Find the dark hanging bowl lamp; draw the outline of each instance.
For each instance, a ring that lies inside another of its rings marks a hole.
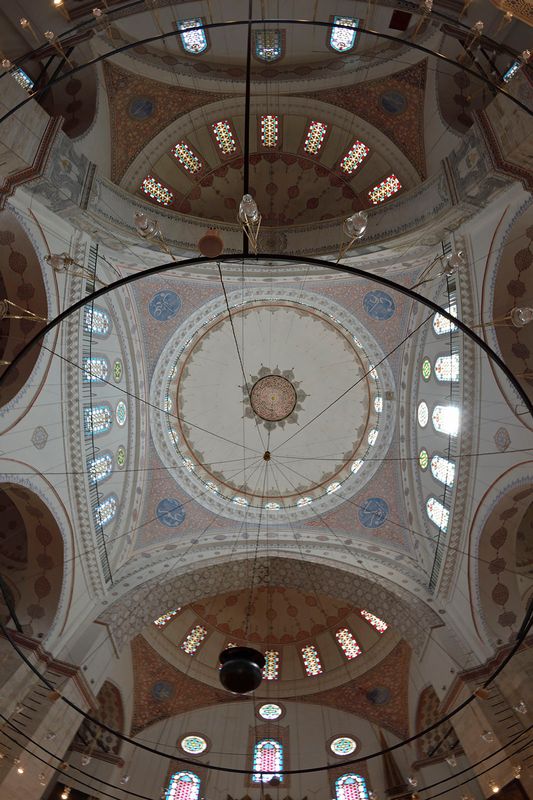
[[[246,694],[258,688],[262,680],[262,671],[265,665],[265,658],[263,654],[253,648],[245,647],[232,647],[224,650],[220,653],[219,659],[222,666],[219,673],[222,686],[229,691],[236,694]]]

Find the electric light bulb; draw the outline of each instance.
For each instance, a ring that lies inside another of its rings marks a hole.
[[[8,58],[4,58],[1,63],[3,68],[7,70],[12,68],[12,63]]]
[[[30,24],[28,19],[26,18],[22,18],[21,17],[20,22],[21,27],[25,29],[30,27]]]
[[[20,764],[17,768],[17,773],[21,775],[24,774],[24,767],[21,765]]]
[[[454,754],[450,754],[452,755],[447,756],[445,760],[450,767],[455,767],[457,763],[456,758]]]
[[[494,734],[492,731],[489,730],[485,731],[481,734],[481,737],[485,742],[490,743],[494,742]]]
[[[239,207],[239,220],[244,223],[256,223],[259,221],[260,215],[257,205],[253,197],[249,194],[245,194],[242,198]]]
[[[484,23],[480,20],[479,19],[472,27],[472,32],[477,35],[481,35],[483,31],[484,27]]]
[[[96,18],[100,18],[103,14],[104,13],[101,9],[97,8],[94,8],[92,11],[93,16]]]
[[[53,0],[53,3],[54,7],[61,7],[63,4],[64,0]]]
[[[516,307],[511,310],[510,315],[513,326],[517,328],[521,328],[533,321],[533,307]],[[524,712],[518,712],[521,713],[526,713]]]
[[[418,785],[418,779],[414,776],[409,776],[408,778],[408,782],[410,786],[415,787]]]
[[[494,793],[498,793],[500,791],[500,787],[497,785],[493,785],[492,788],[492,792]]]
[[[54,32],[49,30],[44,32],[44,35],[47,40],[51,41],[55,38],[55,34]]]

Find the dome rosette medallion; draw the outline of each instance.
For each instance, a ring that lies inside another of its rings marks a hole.
[[[231,321],[222,296],[201,307],[174,331],[164,348],[155,369],[151,390],[153,438],[159,455],[179,485],[200,504],[220,515],[235,519],[259,519],[267,510],[269,524],[283,523],[286,519],[307,518],[331,509],[358,492],[375,473],[390,444],[394,430],[396,411],[394,379],[378,343],[351,312],[321,295],[289,289],[273,291],[253,289],[228,293]],[[234,343],[232,322],[240,349],[243,370]],[[262,456],[269,451],[268,466]]]

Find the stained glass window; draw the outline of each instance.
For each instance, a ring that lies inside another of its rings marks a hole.
[[[350,755],[355,751],[357,746],[355,740],[350,737],[345,736],[334,739],[331,743],[330,746],[331,751],[336,755],[341,756],[345,756]]]
[[[107,453],[104,453],[87,462],[89,480],[91,484],[101,483],[111,476],[113,469],[113,460],[111,455]]]
[[[343,627],[336,632],[335,636],[347,659],[352,660],[361,654],[362,650],[351,632],[347,627]]]
[[[281,57],[283,41],[281,30],[266,30],[255,32],[255,53],[257,58],[266,62],[272,62],[277,60]]]
[[[329,484],[327,488],[326,489],[327,494],[332,494],[338,491],[341,487],[341,483],[339,482],[334,482],[330,484]]]
[[[221,151],[225,156],[236,152],[237,148],[236,142],[230,124],[226,119],[212,124],[212,130],[216,141]]]
[[[322,673],[322,666],[316,647],[313,645],[306,645],[301,650],[304,665],[308,676],[315,676]]]
[[[191,772],[186,772],[182,772],[174,773],[171,778],[168,787],[164,796],[165,800],[198,800],[200,791],[200,780],[197,775]]]
[[[110,495],[95,506],[94,511],[96,525],[103,527],[109,524],[115,516],[117,509],[117,499],[115,495]]]
[[[172,192],[153,177],[153,176],[147,175],[141,184],[141,188],[144,193],[161,205],[168,206],[173,202],[174,196]]]
[[[421,372],[422,370],[422,376],[425,381],[429,380],[431,376],[431,369],[432,369],[430,360],[428,358],[424,358],[422,365]]]
[[[458,353],[452,353],[454,354],[439,356],[435,362],[435,375],[438,381],[445,382],[458,382],[460,375],[460,358]]]
[[[259,714],[263,719],[271,721],[275,720],[279,718],[283,712],[281,707],[279,705],[272,703],[268,703],[263,705],[259,709]]]
[[[181,609],[181,607],[178,608],[170,610],[163,614],[155,620],[154,619],[153,623],[156,627],[161,628],[165,627],[179,612]]]
[[[187,654],[194,655],[207,635],[207,631],[202,625],[196,625],[187,635],[180,646]]]
[[[429,497],[426,503],[427,514],[429,518],[438,528],[444,532],[448,531],[447,530],[449,518],[449,510],[439,501],[434,497]]]
[[[423,428],[427,425],[429,417],[429,410],[427,405],[425,401],[421,401],[418,407],[417,416],[419,425]]]
[[[180,744],[182,749],[187,753],[197,755],[206,751],[207,747],[207,742],[203,737],[196,735],[190,735],[183,738]]]
[[[14,68],[10,70],[10,73],[17,83],[24,89],[29,92],[33,91],[34,82],[22,68],[18,67],[14,67]]]
[[[368,792],[364,778],[361,776],[353,773],[349,773],[338,777],[335,783],[336,800],[368,800]]]
[[[354,475],[355,474],[359,471],[365,461],[362,459],[357,459],[352,463],[351,467],[351,471]]]
[[[304,151],[313,155],[317,155],[323,144],[327,129],[327,124],[319,121],[312,121],[309,125],[303,147]]]
[[[383,410],[383,400],[382,396],[379,395],[375,397],[374,401],[374,405],[375,411],[380,414]]]
[[[377,440],[378,434],[378,430],[376,429],[371,429],[368,435],[367,439],[368,443],[370,446],[374,446]]]
[[[512,80],[512,79],[518,72],[521,69],[523,61],[519,60],[515,60],[502,76],[503,82],[507,83]]]
[[[201,18],[192,18],[177,21],[176,25],[179,32],[182,45],[185,51],[191,54],[198,55],[205,51],[208,45],[207,37],[205,31],[202,26],[203,22]],[[188,30],[192,28],[197,28],[197,30]]]
[[[333,21],[333,25],[329,39],[329,43],[332,48],[338,52],[345,52],[353,48],[356,39],[357,29],[360,21],[356,18],[344,16],[334,16]],[[336,27],[338,26],[347,26],[345,27]]]
[[[388,627],[387,623],[382,620],[378,617],[367,610],[361,609],[360,612],[361,616],[368,622],[380,633],[382,633],[386,631]]]
[[[459,426],[459,408],[452,406],[435,405],[432,415],[432,421],[436,431],[452,436],[456,436],[458,434]]]
[[[453,486],[455,475],[455,463],[439,455],[434,455],[431,460],[431,470],[433,477],[440,482],[448,486]]]
[[[397,177],[393,174],[386,178],[370,190],[368,194],[369,198],[374,205],[376,205],[390,198],[394,194],[398,192],[401,188],[401,184]]]
[[[104,433],[110,429],[112,424],[112,414],[111,407],[106,403],[101,405],[93,406],[84,408],[84,427],[87,434],[99,434]]]
[[[122,399],[117,403],[115,415],[116,415],[116,420],[119,426],[124,426],[127,420],[127,408],[125,403]]]
[[[201,171],[203,165],[199,157],[194,152],[190,146],[184,141],[180,141],[173,147],[171,152],[183,168],[185,170],[190,174],[194,174]]]
[[[85,306],[84,311],[84,332],[91,333],[103,337],[109,335],[111,328],[111,320],[107,312],[100,308],[95,306]]]
[[[429,462],[429,458],[428,451],[425,449],[421,449],[419,455],[419,464],[422,470],[426,470],[428,466]]]
[[[263,739],[255,744],[253,758],[253,781],[267,783],[273,778],[278,778],[280,782],[284,779],[281,773],[283,767],[283,753],[281,744],[277,741],[273,739]]]
[[[433,318],[433,327],[435,334],[440,335],[452,332],[457,330],[457,326],[442,315],[438,313]],[[457,317],[457,303],[452,303],[444,309],[452,316]]]
[[[109,363],[106,357],[101,356],[96,357],[84,357],[82,362],[83,366],[83,382],[91,382],[106,381],[109,374]]]
[[[280,656],[278,651],[272,650],[266,650],[264,654],[265,658],[265,665],[263,669],[263,678],[267,680],[277,680],[279,676],[279,672]]]
[[[277,146],[279,141],[279,116],[271,114],[261,115],[260,122],[260,127],[261,143],[263,147],[269,148],[273,148]]]
[[[370,149],[363,143],[357,140],[356,140],[350,149],[341,160],[339,165],[341,170],[350,175],[354,172],[368,154]]]

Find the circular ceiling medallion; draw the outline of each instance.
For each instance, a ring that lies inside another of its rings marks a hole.
[[[255,383],[250,392],[250,403],[255,414],[264,420],[273,422],[282,420],[290,416],[296,405],[297,395],[295,388],[288,379],[279,375],[271,374],[261,378]]]
[[[348,756],[355,752],[357,746],[356,742],[353,738],[346,736],[334,738],[330,745],[330,748],[333,753],[338,756]]]
[[[261,717],[266,720],[271,721],[278,719],[283,713],[283,709],[277,704],[273,703],[262,704],[258,709],[258,712]]]
[[[183,751],[189,754],[196,755],[204,753],[207,748],[207,741],[202,737],[198,735],[188,735],[181,740],[180,745]]]

